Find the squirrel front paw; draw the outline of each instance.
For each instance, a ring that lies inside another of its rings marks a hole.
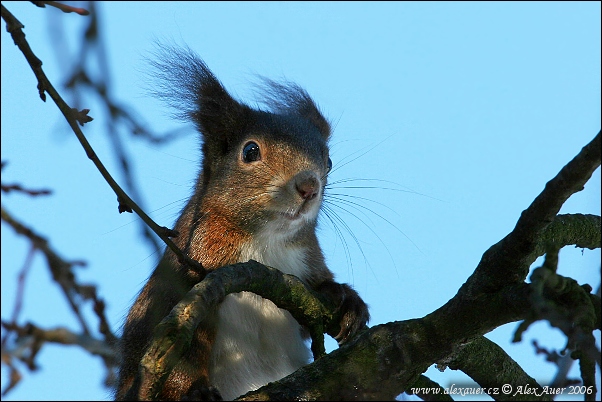
[[[333,281],[326,281],[319,285],[316,290],[329,298],[337,307],[335,314],[340,315],[340,329],[337,335],[333,338],[341,345],[352,339],[358,331],[365,328],[370,316],[367,305],[361,298],[357,292],[347,284],[340,284]]]

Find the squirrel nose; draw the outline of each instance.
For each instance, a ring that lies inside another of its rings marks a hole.
[[[297,191],[302,198],[306,200],[310,200],[314,198],[318,195],[320,186],[319,180],[316,174],[310,171],[305,171],[298,174],[295,179],[295,187]]]

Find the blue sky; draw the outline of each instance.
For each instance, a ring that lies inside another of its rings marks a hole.
[[[347,233],[342,241],[326,219],[321,220],[319,236],[330,266],[339,281],[351,283],[371,307],[371,325],[425,316],[449,300],[472,272],[484,251],[511,231],[520,214],[558,171],[600,130],[600,2],[441,3],[349,2],[182,3],[172,2],[109,2],[100,4],[102,34],[106,42],[116,98],[132,106],[157,131],[182,127],[162,104],[144,93],[144,57],[155,38],[184,42],[201,55],[226,88],[241,99],[252,103],[255,74],[292,80],[304,87],[336,125],[330,151],[335,168],[330,181],[355,179],[347,185],[363,189],[332,189],[332,193],[354,195],[358,208],[339,211],[358,243]],[[8,34],[2,30],[1,158],[9,163],[2,172],[2,183],[19,183],[29,188],[51,188],[53,196],[32,198],[16,194],[2,195],[2,206],[41,234],[65,259],[86,259],[88,266],[77,271],[80,281],[97,283],[100,295],[107,301],[110,324],[117,331],[133,299],[152,270],[156,257],[139,238],[136,216],[117,213],[116,198],[83,151],[52,102],[40,102],[34,76]],[[147,211],[160,225],[171,226],[190,191],[199,164],[198,141],[191,127],[188,135],[161,149],[125,135]],[[111,394],[102,386],[103,362],[75,348],[46,345],[39,356],[37,373],[26,372],[22,383],[3,400],[61,399],[66,400],[109,399]],[[70,56],[59,61],[49,43],[49,30],[65,29],[68,40],[57,45],[68,55],[73,53],[73,38],[81,33],[81,16],[33,7],[29,2],[2,2],[23,23],[29,43],[57,88],[69,66]],[[63,325],[80,330],[39,254],[30,270],[20,322],[30,321],[47,328]],[[553,378],[556,368],[532,352],[531,339],[550,349],[564,347],[564,336],[544,322],[529,328],[521,344],[509,343],[517,324],[512,322],[487,335],[518,361],[529,374],[545,384]],[[1,224],[1,304],[3,321],[10,317],[14,306],[17,274],[27,257],[28,242]],[[565,249],[561,252],[559,273],[596,287],[600,284],[600,250]],[[96,119],[83,130],[107,168],[122,182],[104,130],[102,110],[92,98],[83,104]],[[569,199],[561,213],[600,213],[600,168],[583,190]],[[443,385],[468,383],[468,376],[449,370],[440,374],[433,366],[426,374]],[[2,388],[7,384],[7,371],[2,367]],[[578,377],[576,364],[570,376]],[[97,323],[89,310],[90,323]]]

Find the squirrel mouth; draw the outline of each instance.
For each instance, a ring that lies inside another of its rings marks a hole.
[[[299,210],[293,213],[286,212],[282,212],[279,214],[288,220],[293,221],[299,219],[303,215],[300,209]]]
[[[295,221],[300,219],[308,215],[310,209],[307,202],[304,202],[298,207],[293,210],[288,210],[280,213],[281,216],[290,221]]]

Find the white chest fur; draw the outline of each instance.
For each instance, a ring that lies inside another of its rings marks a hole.
[[[256,389],[268,383],[282,378],[309,362],[310,352],[301,335],[301,327],[287,311],[279,309],[270,301],[248,292],[228,295],[218,309],[218,319],[216,339],[213,346],[210,369],[210,381],[220,392],[224,400],[230,400],[251,390]],[[268,241],[248,244],[243,247],[241,261],[253,259],[287,273],[302,277],[306,271],[305,250],[297,247],[288,247]]]

